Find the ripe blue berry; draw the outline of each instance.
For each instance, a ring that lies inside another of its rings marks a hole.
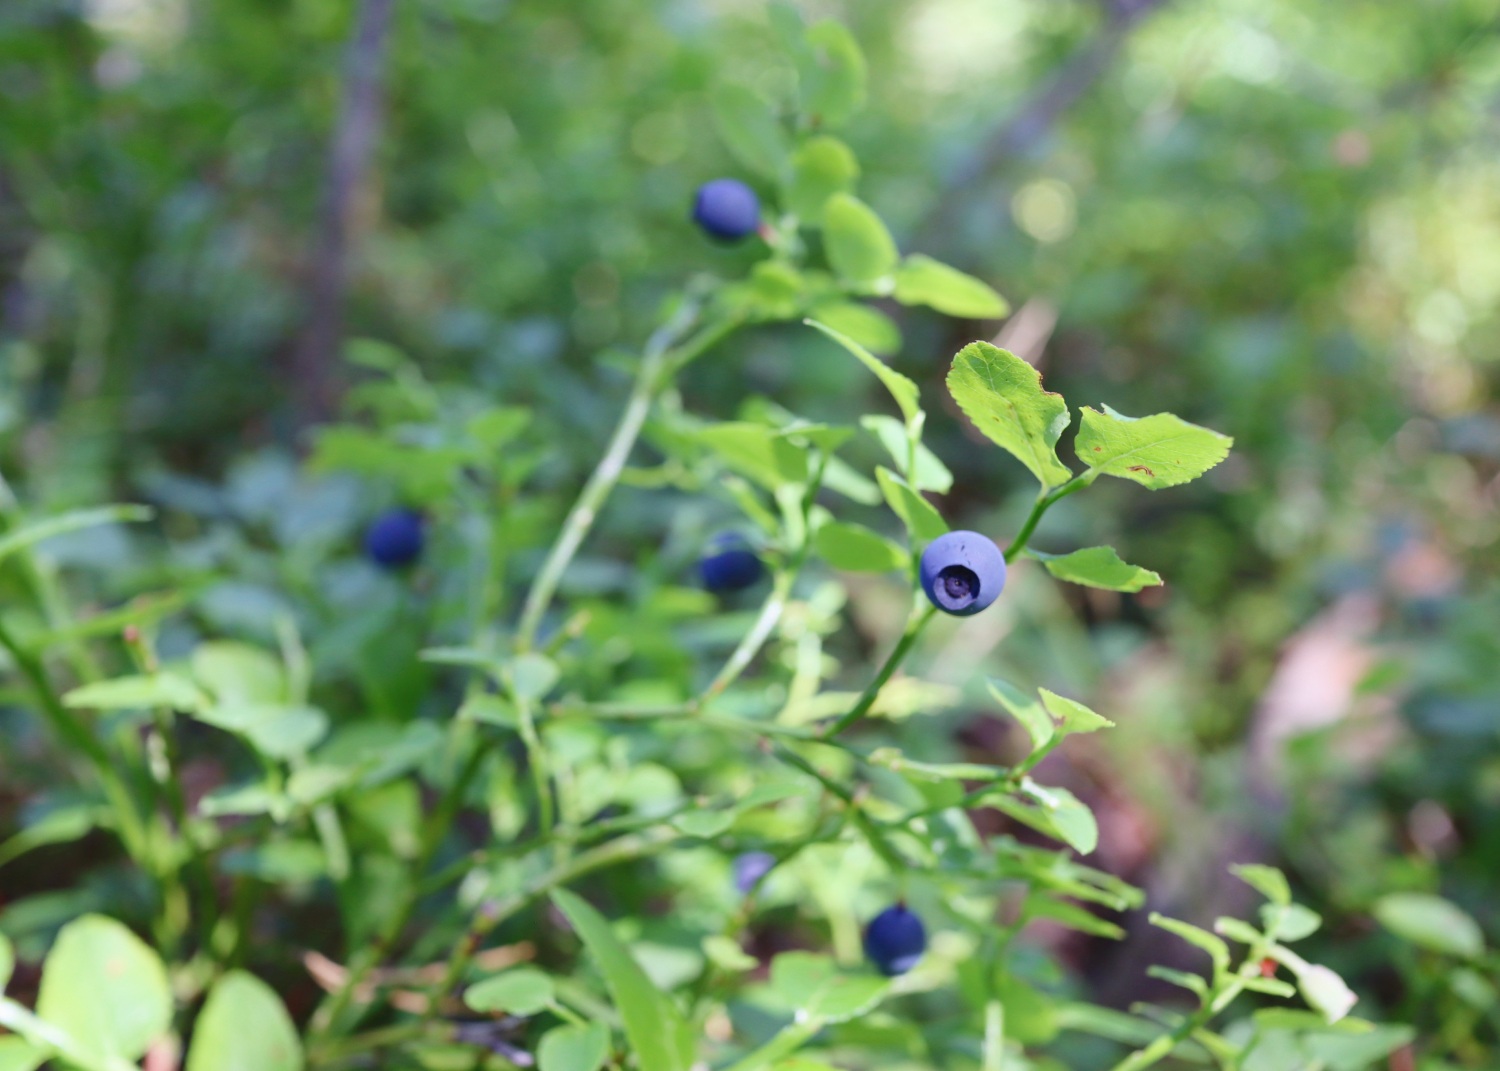
[[[881,973],[890,976],[904,974],[915,966],[925,951],[927,940],[925,928],[920,918],[903,904],[897,904],[881,912],[867,926],[864,938],[864,949],[867,956]]]
[[[919,574],[922,587],[930,601],[940,610],[958,616],[972,615],[989,607],[1001,593],[1006,579],[1006,563],[1003,555],[993,540],[979,533],[968,531],[954,531],[941,536],[928,545],[920,560]]]
[[[425,541],[424,522],[421,514],[409,509],[393,509],[377,517],[366,531],[364,542],[366,553],[376,564],[388,569],[396,569],[410,565],[421,555]]]
[[[732,533],[724,533],[711,540],[699,564],[701,576],[706,589],[717,594],[739,591],[754,585],[764,573],[764,564],[743,538]]]
[[[704,231],[715,238],[727,241],[737,241],[755,232],[759,226],[760,210],[758,197],[750,187],[736,179],[724,178],[710,181],[702,185],[697,193],[693,209],[693,218]]]
[[[742,894],[749,894],[761,880],[776,864],[776,858],[766,851],[752,851],[737,856],[733,863],[734,882],[737,890]]]

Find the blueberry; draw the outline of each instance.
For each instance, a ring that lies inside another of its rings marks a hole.
[[[915,966],[925,951],[927,941],[925,928],[920,918],[903,904],[897,904],[882,911],[867,926],[864,938],[864,952],[881,973],[890,976],[904,974]]]
[[[752,851],[739,855],[733,862],[734,883],[739,893],[748,895],[776,864],[776,858],[766,851]]]
[[[758,197],[750,187],[736,179],[724,178],[710,181],[702,185],[697,192],[693,209],[693,218],[704,231],[714,238],[729,241],[737,241],[755,232],[759,226],[760,210]]]
[[[420,513],[407,509],[395,509],[383,513],[374,520],[365,533],[364,546],[367,554],[376,564],[388,569],[395,569],[410,565],[421,555],[425,541],[424,520]]]
[[[743,590],[754,585],[764,573],[764,564],[743,538],[732,533],[724,533],[712,539],[698,565],[704,585],[711,592],[720,594]]]
[[[1007,571],[1004,557],[994,541],[979,533],[968,531],[954,531],[941,536],[928,545],[921,558],[919,571],[922,588],[935,607],[947,613],[963,617],[977,613],[991,605],[1003,590]]]

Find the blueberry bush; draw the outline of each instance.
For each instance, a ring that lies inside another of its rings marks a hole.
[[[1164,584],[1148,562],[1196,597],[1172,622],[1205,742],[1290,612],[1236,591],[1223,533],[1263,504],[1227,437],[1163,411],[1210,382],[1216,412],[1263,457],[1297,453],[1252,411],[1263,399],[1254,331],[1214,340],[1214,370],[1165,368],[1118,385],[1135,413],[1069,405],[1027,360],[991,342],[910,345],[897,318],[925,309],[945,338],[990,337],[1009,306],[987,283],[936,258],[920,237],[903,252],[869,194],[867,172],[892,190],[898,165],[854,153],[888,110],[862,111],[867,95],[890,101],[848,28],[772,8],[778,78],[715,85],[710,106],[728,155],[640,214],[698,230],[687,283],[641,303],[655,312],[639,352],[611,343],[582,373],[519,330],[506,337],[536,390],[425,359],[426,340],[394,330],[348,343],[343,419],[316,427],[305,461],[268,449],[236,460],[222,487],[164,469],[132,472],[144,503],[101,507],[104,464],[84,458],[93,440],[64,436],[50,480],[0,482],[0,606],[6,777],[30,787],[0,845],[0,1068],[512,1068],[673,1071],[1215,1067],[1254,1071],[1403,1067],[1417,1041],[1433,1069],[1486,1066],[1497,1006],[1495,955],[1474,917],[1434,891],[1430,868],[1383,849],[1380,829],[1333,795],[1376,791],[1334,777],[1343,738],[1310,733],[1291,753],[1286,875],[1251,844],[1231,869],[1244,910],[1181,922],[1103,859],[1110,838],[1130,839],[1112,803],[1057,775],[1112,749],[1147,782],[1178,749],[1129,716],[1175,693],[1125,688],[1103,714],[1100,661],[1055,606],[1110,606]],[[1478,775],[1494,638],[1478,591],[1466,623],[1433,638],[1411,665],[1375,665],[1358,683],[1366,695],[1389,694],[1409,673],[1428,732],[1395,760],[1381,807],[1433,824],[1492,799]],[[1105,261],[1075,316],[1133,339],[1195,329],[1134,320],[1135,274],[1171,208],[1153,201],[1102,221],[1081,247]],[[103,334],[176,347],[205,333],[240,355],[271,314],[211,325],[137,321],[124,301]],[[590,260],[569,272],[579,338],[610,342],[646,310],[605,322],[598,299],[621,283]],[[535,249],[518,245],[473,296],[548,302]],[[1077,209],[1050,178],[1017,193],[1014,215],[1033,238]],[[1080,959],[1121,938],[1133,986],[1122,1001],[1093,993]],[[507,115],[482,113],[463,134],[486,167],[516,146]],[[1184,270],[1168,307],[1258,281],[1251,260],[1225,278]],[[510,208],[571,192],[515,170],[497,195]],[[50,391],[42,338],[0,371]],[[1271,504],[1264,547],[1296,546],[1296,511]],[[780,392],[753,387],[768,347],[794,354]],[[100,219],[101,263],[138,240],[128,219]],[[69,215],[24,166],[16,171],[39,219]],[[1151,685],[1150,648],[1110,646],[1097,646]],[[433,193],[404,171],[393,194],[417,220]],[[155,157],[142,151],[117,188],[151,187]],[[131,416],[100,406],[101,439],[120,443]],[[32,275],[71,279],[65,242]],[[110,294],[115,275],[79,273],[80,294]],[[557,219],[546,254],[567,261],[568,220]],[[535,12],[537,41],[569,44],[558,24]],[[232,412],[242,400],[206,389],[204,413]],[[1015,651],[1002,677],[984,656],[1003,639]],[[193,229],[194,201],[184,194],[167,225]],[[648,148],[666,135],[645,116],[630,129]],[[331,37],[308,4],[296,33]],[[1038,289],[1076,265],[1042,259]],[[1356,945],[1349,920],[1367,915],[1379,931]],[[1163,777],[1154,800],[1170,815],[1176,787]],[[1206,681],[1233,657],[1253,668]],[[1143,921],[1171,944],[1139,945]],[[443,288],[412,268],[402,286]],[[462,223],[441,239],[468,250]],[[1473,655],[1444,658],[1455,634]],[[1483,889],[1483,855],[1464,878]],[[34,459],[34,441],[0,456]]]

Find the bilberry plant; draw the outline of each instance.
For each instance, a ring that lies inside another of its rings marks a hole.
[[[1010,761],[956,761],[941,732],[902,733],[900,722],[955,702],[916,671],[938,612],[961,619],[993,605],[1021,560],[1063,582],[1128,593],[1161,581],[1104,545],[1046,554],[1031,545],[1052,505],[1109,477],[1155,491],[1195,480],[1227,457],[1231,440],[1166,412],[1133,419],[1104,406],[1077,410],[1072,466],[1057,451],[1076,414],[1024,359],[981,341],[955,355],[945,381],[957,410],[1039,486],[1015,533],[952,531],[937,501],[954,478],[923,438],[930,419],[918,384],[880,358],[900,332],[871,298],[983,322],[1007,311],[989,285],[919,253],[903,255],[877,212],[856,196],[857,161],[835,132],[863,100],[865,63],[848,31],[832,22],[806,28],[777,8],[799,92],[777,103],[730,85],[715,97],[727,144],[777,198],[764,212],[747,186],[719,181],[701,190],[693,215],[719,237],[763,231],[767,254],[742,280],[697,279],[668,301],[597,465],[565,509],[537,473],[550,450],[534,414],[458,384],[435,384],[392,348],[364,342],[349,355],[372,375],[358,390],[358,420],[323,429],[306,478],[342,473],[399,496],[447,531],[434,589],[383,602],[348,576],[326,534],[252,560],[218,599],[146,599],[73,620],[36,545],[63,531],[148,515],[126,505],[31,521],[8,509],[0,564],[21,563],[34,609],[0,615],[9,668],[81,777],[0,860],[97,832],[120,847],[105,880],[139,895],[71,898],[55,936],[0,945],[0,986],[18,959],[43,964],[35,1001],[0,995],[0,1048],[10,1065],[125,1071],[149,1053],[157,1067],[186,1039],[186,1070],[468,1066],[489,1052],[548,1071],[826,1069],[836,1047],[841,1065],[889,1066],[894,1051],[927,1053],[934,1067],[1052,1067],[1060,1034],[1097,1034],[1118,1071],[1141,1071],[1176,1053],[1246,1071],[1285,1039],[1311,1047],[1336,1023],[1378,1057],[1400,1042],[1348,1017],[1354,998],[1337,976],[1288,947],[1320,926],[1271,867],[1237,870],[1267,900],[1255,923],[1221,918],[1213,930],[1152,918],[1207,957],[1208,973],[1154,972],[1186,992],[1186,1006],[1115,1012],[1064,998],[1024,942],[1036,920],[1108,939],[1143,893],[1086,862],[1101,834],[1091,808],[1065,788],[1040,781],[1043,758],[1111,722],[1075,698],[994,678],[975,679],[969,696],[1017,722],[1025,745]],[[882,384],[890,402],[850,427],[756,403],[724,422],[688,413],[676,384],[683,369],[742,330],[806,321],[820,361],[854,360]],[[714,613],[714,601],[653,571],[574,569],[622,482],[704,503],[755,539],[710,547],[701,576],[710,593],[768,580],[758,611]],[[908,616],[865,673],[830,651],[849,573],[863,573],[905,602]],[[383,567],[408,564],[424,552],[421,514],[386,514],[367,532],[366,553]],[[1244,994],[1303,1001],[1310,1010],[1232,1019]],[[190,752],[210,747],[219,782],[188,791]],[[306,955],[278,959],[269,932],[293,934]],[[983,833],[982,810],[1005,816],[1009,833]],[[631,466],[644,435],[661,463]],[[884,503],[885,522],[848,515]],[[793,940],[751,941],[775,924]]]

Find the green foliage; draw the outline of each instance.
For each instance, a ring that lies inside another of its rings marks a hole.
[[[187,1039],[187,1067],[463,1066],[534,1061],[544,1070],[891,1067],[1138,1069],[1157,1064],[1368,1069],[1417,1036],[1349,1013],[1423,1021],[1422,1071],[1482,1066],[1496,1003],[1482,852],[1494,614],[1476,593],[1468,628],[1427,621],[1409,667],[1367,676],[1361,693],[1413,710],[1406,764],[1362,770],[1333,727],[1288,746],[1251,718],[1286,634],[1344,587],[1374,500],[1403,515],[1429,494],[1450,550],[1486,548],[1488,469],[1430,445],[1467,434],[1484,376],[1455,358],[1453,339],[1486,319],[1484,253],[1449,280],[1432,247],[1485,248],[1478,238],[1415,243],[1346,164],[1361,144],[1408,160],[1413,136],[1445,143],[1466,112],[1410,128],[1372,101],[1483,94],[1482,63],[1454,60],[1444,44],[1474,13],[1424,15],[1424,35],[1370,34],[1406,15],[1186,6],[1143,22],[1113,81],[1049,147],[1001,129],[1013,199],[986,176],[945,192],[930,162],[981,154],[974,123],[1066,54],[1132,28],[1080,5],[1021,5],[930,44],[959,6],[869,3],[856,14],[878,78],[847,27],[804,23],[789,4],[709,30],[614,1],[484,10],[462,2],[404,15],[390,49],[391,137],[364,192],[349,320],[364,337],[348,343],[344,419],[309,430],[305,465],[272,448],[226,463],[225,430],[253,415],[257,439],[288,429],[298,377],[281,374],[306,280],[293,223],[320,201],[297,161],[321,159],[345,15],[314,2],[278,24],[230,2],[139,33],[66,11],[0,16],[4,111],[0,209],[25,263],[0,252],[0,281],[20,295],[0,337],[0,469],[0,597],[2,774],[35,798],[3,803],[0,863],[18,890],[0,914],[0,1068],[56,1063],[112,1071]],[[1288,804],[1255,808],[1281,863],[1234,870],[1268,900],[1253,920],[1152,921],[1210,958],[1207,973],[1132,964],[1128,1013],[1087,1003],[1106,983],[1095,946],[1138,932],[1142,894],[1119,878],[1160,850],[1174,872],[1200,874],[1245,808],[1237,767],[1297,749],[1327,748]],[[956,520],[1011,538],[1007,597],[977,623],[939,622],[911,607],[914,558]],[[701,178],[739,165],[766,204],[765,234],[730,250],[695,244],[682,204]],[[935,937],[921,967],[894,984],[858,967],[860,924],[895,897],[919,910]],[[706,535],[724,526],[749,532],[771,575],[763,588],[716,602],[687,579]],[[356,552],[363,523],[392,503],[425,510],[431,542],[411,573],[379,574]],[[930,314],[991,321],[1009,310],[987,278],[1036,296],[995,344],[963,345],[934,404],[955,328]],[[1190,482],[1225,461],[1232,441],[1166,410],[1234,426],[1242,454],[1203,488],[1144,504],[1125,486],[1085,495],[1102,473],[1158,490]],[[1276,88],[1303,32],[1341,45],[1309,53],[1339,106]],[[775,867],[747,896],[731,891],[730,859],[769,851]],[[1069,397],[1116,397],[1141,419],[1085,407],[1076,429],[1045,365]],[[864,375],[797,320],[847,349],[896,402],[869,402]],[[978,437],[1022,461],[1041,489],[1020,488]],[[537,966],[487,967],[490,944],[521,945]],[[1416,357],[1395,375],[1371,355],[1375,336]],[[311,986],[293,949],[332,958]],[[1402,383],[1438,400],[1408,421]],[[1460,847],[1421,839],[1454,814]],[[982,712],[979,680],[1019,729]],[[1056,952],[1058,930],[1102,939]],[[1424,569],[1381,562],[1396,587]]]

